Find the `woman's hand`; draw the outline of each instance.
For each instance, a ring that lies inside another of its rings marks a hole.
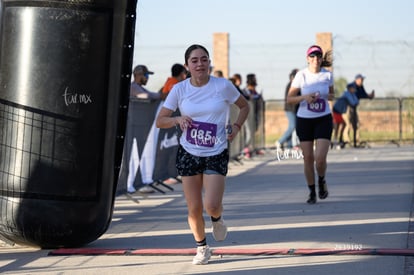
[[[316,101],[320,96],[319,92],[315,92],[310,94],[305,95],[305,100],[306,100],[308,104],[315,103]]]
[[[231,143],[233,140],[236,136],[240,130],[239,126],[238,126],[234,124],[233,125],[229,125],[226,127],[227,135],[227,141],[228,139]]]
[[[178,117],[174,117],[176,121],[175,124],[178,125],[179,125],[180,129],[183,131],[189,126],[192,124],[192,119],[190,117],[186,116],[176,116]]]

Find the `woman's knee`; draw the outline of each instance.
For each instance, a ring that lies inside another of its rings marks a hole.
[[[192,218],[196,218],[203,214],[203,208],[201,204],[196,204],[198,205],[188,205],[188,216]]]
[[[305,164],[313,165],[314,161],[315,161],[314,156],[313,154],[307,154],[303,153],[303,159]]]
[[[320,167],[325,167],[327,164],[326,158],[322,157],[317,157],[315,160],[315,164],[317,168]]]
[[[205,206],[206,213],[210,216],[216,217],[221,215],[222,209],[222,205],[217,203],[207,203]]]

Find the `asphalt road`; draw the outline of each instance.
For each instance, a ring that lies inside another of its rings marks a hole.
[[[180,183],[173,185],[174,191],[164,189],[166,193],[119,195],[116,200],[113,220],[107,232],[100,238],[84,247],[73,249],[42,250],[18,245],[12,246],[0,242],[0,272],[4,274],[227,274],[350,274],[355,275],[364,274],[389,275],[414,274],[414,227],[412,222],[414,175],[414,146],[381,145],[363,149],[330,150],[328,159],[329,163],[327,178],[330,197],[311,206],[306,203],[308,192],[304,179],[301,155],[285,154],[268,149],[265,154],[239,163],[231,162],[224,202],[224,217],[229,228],[229,234],[224,242],[216,243],[208,232],[207,241],[214,250],[209,265],[195,266],[191,264],[195,244],[187,225],[186,208]],[[206,217],[207,231],[211,232],[208,217]]]

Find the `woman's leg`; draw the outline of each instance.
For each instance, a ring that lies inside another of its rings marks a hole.
[[[288,142],[288,147],[292,147],[292,134],[295,129],[296,119],[296,117],[294,113],[289,111],[286,111],[285,113],[288,119],[288,128],[279,140],[279,142],[282,146],[284,144],[282,143]]]
[[[222,203],[225,187],[225,176],[218,174],[204,174],[203,177],[205,194],[204,199],[204,207],[208,215],[214,218],[219,218],[222,214],[223,208]]]
[[[338,140],[338,133],[340,124],[336,122],[335,121],[333,125],[334,137],[334,142],[335,144]]]
[[[317,139],[316,142],[315,155],[316,169],[318,176],[319,197],[320,199],[324,199],[328,197],[328,190],[325,178],[327,167],[327,156],[329,149],[330,140],[326,139]]]
[[[315,153],[315,157],[316,169],[318,176],[324,177],[326,173],[327,165],[327,155],[329,150],[330,144],[330,140],[326,139],[318,139],[316,140]]]
[[[347,111],[347,112],[342,115],[343,116],[344,124],[345,122],[343,133],[343,142],[349,143],[350,141],[350,132],[352,124],[350,120],[350,116],[349,107]]]
[[[289,112],[287,113],[288,119],[288,124],[289,122],[288,130],[289,136],[287,141],[288,145],[288,148],[292,148],[294,145],[294,137],[295,139],[294,133],[296,126],[296,114],[293,112]]]
[[[205,193],[204,200],[204,206],[208,215],[211,217],[212,225],[212,232],[213,236],[216,241],[222,241],[226,239],[227,233],[227,227],[224,222],[222,215],[223,209],[223,204],[222,204],[225,187],[225,176],[218,174],[204,174],[204,189]]]
[[[192,176],[182,176],[182,183],[183,189],[187,204],[188,212],[188,221],[189,225],[194,237],[195,241],[199,242],[205,240],[205,224],[203,216],[203,200],[202,196],[203,182],[203,174]]]
[[[306,181],[308,186],[311,186],[315,184],[315,180],[314,161],[314,155],[313,148],[314,142],[312,141],[302,141],[300,144],[304,158],[304,172]]]
[[[339,142],[342,143],[344,142],[344,137],[343,139],[344,134],[345,126],[346,128],[346,124],[347,123],[343,122],[339,124]]]
[[[316,198],[315,179],[314,162],[313,141],[305,141],[300,143],[300,144],[304,158],[304,172],[308,187],[310,192],[309,197],[307,201],[307,203],[312,204],[316,203]]]

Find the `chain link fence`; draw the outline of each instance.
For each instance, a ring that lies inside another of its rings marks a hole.
[[[402,143],[414,143],[414,98],[408,97],[391,97],[389,98],[376,98],[372,100],[361,100],[358,108],[359,122],[359,138],[358,143],[375,142],[387,142],[399,144]],[[265,133],[267,146],[274,146],[275,141],[282,135],[287,128],[288,122],[283,108],[284,100],[268,100],[265,104]]]

